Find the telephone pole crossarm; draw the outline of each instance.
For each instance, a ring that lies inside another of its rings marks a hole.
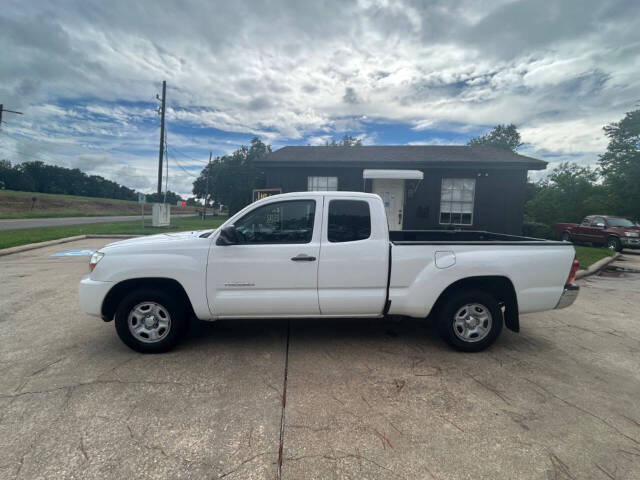
[[[2,123],[2,118],[3,112],[11,113],[16,114],[23,114],[23,112],[16,111],[7,109],[4,109],[4,105],[2,104],[0,104],[0,126]]]

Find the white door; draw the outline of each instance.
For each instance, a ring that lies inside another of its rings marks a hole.
[[[213,245],[210,250],[207,271],[207,295],[210,308],[214,315],[220,317],[242,316],[247,317],[264,317],[284,315],[316,315],[320,314],[317,290],[317,279],[320,250],[321,217],[322,205],[317,205],[316,199],[299,199],[288,201],[272,202],[250,211],[235,222],[238,243],[231,245]]]
[[[405,181],[401,179],[373,179],[373,192],[379,195],[382,199],[384,204],[387,217],[389,230],[402,230],[403,225],[404,195],[404,189]]]
[[[389,263],[389,244],[387,230],[381,222],[372,222],[372,218],[379,219],[383,214],[382,206],[372,198],[337,197],[325,198],[324,213],[324,229],[321,246],[321,253],[318,277],[318,289],[321,314],[326,315],[357,315],[377,316],[383,312],[386,297]]]

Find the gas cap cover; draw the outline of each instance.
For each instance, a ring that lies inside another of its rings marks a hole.
[[[456,259],[455,255],[453,251],[435,251],[435,264],[437,268],[442,269],[448,268],[456,264]]]

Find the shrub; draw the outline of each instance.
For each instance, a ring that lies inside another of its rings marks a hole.
[[[552,239],[554,235],[553,229],[548,225],[543,223],[535,222],[530,222],[524,221],[522,230],[524,236],[536,238]]]

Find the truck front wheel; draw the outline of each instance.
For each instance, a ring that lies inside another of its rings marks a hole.
[[[439,310],[438,329],[441,336],[449,345],[461,351],[470,352],[482,351],[493,343],[500,335],[503,325],[503,315],[497,301],[491,294],[481,290],[460,290],[450,295]]]
[[[614,237],[609,237],[606,244],[609,249],[614,251],[619,252],[622,250],[622,246],[620,241],[618,238]]]
[[[150,289],[141,289],[133,292],[125,297],[118,306],[115,316],[115,325],[117,333],[121,340],[132,349],[142,353],[160,353],[168,351],[176,345],[186,330],[187,321],[184,309],[170,296],[163,292]]]

